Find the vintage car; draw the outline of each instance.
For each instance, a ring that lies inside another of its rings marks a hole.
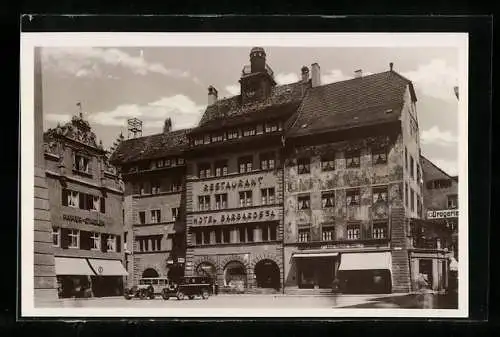
[[[150,299],[154,299],[156,295],[160,295],[162,293],[162,289],[167,285],[168,285],[169,281],[167,278],[143,278],[139,280],[139,284],[129,289],[124,289],[124,295],[126,299],[137,298],[144,299],[148,298]]]
[[[169,283],[169,285],[162,290],[162,298],[167,300],[171,297],[176,297],[179,301],[187,298],[194,299],[197,295],[204,299],[208,299],[211,294],[213,294],[214,285],[212,280],[210,277],[200,276],[190,276],[181,278],[179,283],[177,284],[173,282]]]

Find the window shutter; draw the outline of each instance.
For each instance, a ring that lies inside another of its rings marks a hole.
[[[64,206],[68,206],[68,190],[66,189],[62,189],[62,205]]]
[[[116,252],[119,252],[117,253],[121,252],[121,237],[120,235],[116,235]]]
[[[100,211],[101,213],[105,213],[105,199],[106,198],[102,197],[100,199]]]
[[[85,202],[86,194],[79,192],[79,208],[82,209],[86,209],[85,204]]]
[[[80,231],[80,249],[85,250],[90,250],[91,248],[91,233],[87,231]]]
[[[107,252],[107,242],[108,234],[102,234],[101,237],[101,251],[103,252]]]
[[[65,228],[61,228],[60,234],[61,236],[60,241],[61,239],[61,248],[66,249],[68,248],[69,244],[69,230]]]

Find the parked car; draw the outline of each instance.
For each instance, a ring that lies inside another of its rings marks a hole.
[[[185,298],[194,299],[197,295],[204,299],[208,299],[213,292],[213,282],[210,277],[200,276],[190,276],[181,278],[178,284],[172,282],[166,287],[162,291],[162,298],[167,300],[171,297],[175,297],[179,300],[187,299]]]
[[[168,284],[169,280],[166,278],[143,278],[139,280],[139,284],[129,289],[124,289],[124,295],[126,299],[137,298],[144,299],[148,298],[150,299],[154,299],[156,295],[161,295],[163,288]]]

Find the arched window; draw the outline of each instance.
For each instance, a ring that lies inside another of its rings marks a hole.
[[[159,275],[157,271],[155,269],[151,268],[148,268],[143,271],[142,276],[144,278],[152,278],[159,277]]]
[[[256,264],[254,272],[255,274],[256,282],[257,287],[262,288],[267,288],[280,289],[280,270],[277,264],[273,261],[269,259],[263,259]]]
[[[196,267],[196,271],[197,275],[202,276],[216,277],[216,269],[214,265],[208,262],[202,262]]]
[[[247,275],[245,266],[241,262],[237,261],[233,261],[228,263],[224,269],[224,285],[234,289],[243,290],[247,285]]]

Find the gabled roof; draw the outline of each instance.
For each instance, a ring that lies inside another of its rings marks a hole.
[[[296,82],[295,83],[277,86],[273,88],[271,94],[266,100],[254,102],[242,105],[241,102],[241,95],[237,95],[229,98],[219,100],[215,103],[207,107],[199,123],[198,127],[193,130],[194,132],[204,130],[217,128],[230,125],[282,116],[295,111],[289,111],[297,108],[308,86],[308,83]]]
[[[457,181],[458,181],[458,176],[452,176],[448,174],[431,161],[425,157],[426,156],[421,155],[421,162],[424,181],[436,180],[441,179],[451,179]]]
[[[311,88],[307,92],[294,120],[290,122],[287,134],[288,138],[330,131],[398,120],[404,103],[404,96],[408,85],[413,100],[417,100],[410,80],[393,71],[379,73]]]
[[[116,165],[152,159],[160,158],[171,155],[180,155],[188,146],[187,134],[191,129],[182,129],[143,137],[141,137],[125,140],[120,144],[110,157],[110,162]]]

